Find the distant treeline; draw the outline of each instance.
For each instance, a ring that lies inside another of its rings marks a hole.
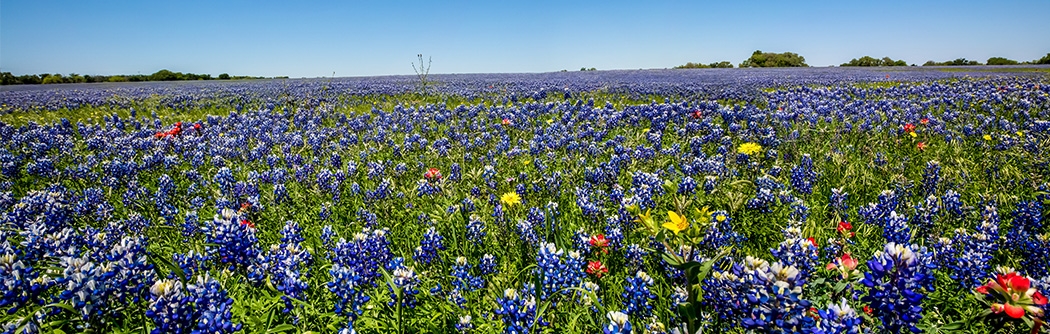
[[[231,76],[225,72],[213,78],[210,74],[201,74],[174,72],[164,69],[149,75],[138,74],[134,75],[82,75],[74,73],[68,75],[56,74],[50,74],[26,75],[16,76],[9,72],[4,72],[0,73],[0,84],[5,85],[32,84],[88,83],[103,82],[132,82],[155,81],[177,81],[200,80],[229,80],[252,79],[268,79],[264,77],[240,76]],[[286,76],[274,78],[288,78]]]
[[[1037,60],[1020,62],[1002,57],[992,57],[987,60],[985,64],[981,64],[980,62],[963,58],[942,62],[928,61],[922,65],[925,66],[954,66],[977,65],[1008,65],[1031,64],[1050,64],[1050,52],[1047,55]]]
[[[750,57],[738,66],[742,68],[751,67],[806,67],[805,58],[800,55],[791,52],[777,53],[755,51]],[[963,58],[942,62],[928,61],[922,66],[950,66],[973,65],[1008,65],[1031,64],[1050,64],[1050,53],[1038,60],[1021,62],[1001,57],[990,57],[985,64]],[[880,59],[869,56],[864,56],[860,58],[855,58],[839,66],[849,67],[908,66],[904,60],[894,60],[888,57],[884,57]],[[708,64],[688,62],[684,65],[676,66],[673,69],[716,68],[733,68],[732,64],[726,61]]]
[[[840,66],[847,67],[855,66],[864,67],[891,66],[906,66],[908,65],[905,61],[901,60],[893,60],[889,57],[885,57],[881,59],[874,58],[869,56],[865,56],[858,59],[851,59],[850,62],[844,63]]]
[[[686,69],[709,68],[734,68],[734,66],[731,62],[727,61],[723,61],[719,62],[707,64],[687,62],[685,65],[675,66],[674,69]]]

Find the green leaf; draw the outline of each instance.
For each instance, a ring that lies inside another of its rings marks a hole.
[[[840,281],[834,285],[834,290],[836,293],[840,293],[841,292],[847,287],[847,283],[844,281]]]
[[[279,333],[288,331],[295,330],[294,326],[290,324],[282,324],[268,329],[266,333]]]
[[[939,328],[941,330],[960,330],[966,327],[967,326],[967,322],[963,320],[953,322]]]

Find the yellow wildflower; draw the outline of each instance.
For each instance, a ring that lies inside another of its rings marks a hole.
[[[710,219],[712,213],[709,208],[710,207],[704,206],[703,208],[699,208],[699,209],[694,208],[694,212],[696,216],[701,217],[703,218],[701,219]]]
[[[680,216],[673,211],[668,211],[669,221],[661,226],[675,233],[676,235],[683,230],[687,229],[690,225],[684,216]]]
[[[755,143],[749,142],[740,145],[737,150],[738,153],[748,155],[752,155],[761,151],[762,149],[761,145]]]
[[[992,140],[992,137],[990,135],[986,134],[984,135],[983,136],[984,140],[988,141]]]
[[[720,213],[715,217],[718,222],[723,222],[725,221],[727,217],[723,214]]]
[[[1020,137],[1024,137],[1024,133],[1021,131],[1017,131],[1016,134]]]
[[[509,206],[511,205],[520,204],[521,202],[521,197],[515,192],[507,192],[509,193],[505,193],[501,196],[500,201],[504,204]]]
[[[914,137],[918,137],[917,136],[916,132],[909,132],[909,135],[914,138]]]

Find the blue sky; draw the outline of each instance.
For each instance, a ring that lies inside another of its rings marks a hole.
[[[432,73],[546,72],[594,67],[600,69],[668,68],[688,62],[706,63],[727,60],[737,65],[755,50],[778,52],[790,51],[803,55],[811,66],[835,65],[866,55],[899,59],[918,64],[931,60],[943,61],[962,57],[983,62],[994,55],[1019,60],[1035,60],[1050,52],[1050,1],[810,1],[802,3],[783,1],[578,1],[452,1],[30,1],[0,0],[0,70],[14,73],[147,74],[163,69],[196,73],[302,77],[412,74],[411,64],[418,53],[433,57]]]

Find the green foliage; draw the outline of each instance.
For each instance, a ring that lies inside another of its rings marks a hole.
[[[743,68],[748,67],[808,67],[803,56],[790,52],[779,53],[765,52],[757,50],[748,59],[741,63],[739,67]]]
[[[580,71],[596,71],[596,68],[592,67],[593,68],[589,68],[581,67]]]
[[[4,72],[0,73],[0,85],[43,84],[84,83],[107,82],[130,82],[153,81],[174,81],[197,80],[213,80],[214,78],[209,74],[203,74],[172,72],[166,68],[149,75],[114,75],[110,76],[102,75],[81,75],[76,73],[72,73],[67,76],[59,74],[50,74],[28,75],[16,76],[9,72]],[[229,74],[223,73],[218,76],[219,80],[242,79],[266,79],[266,77],[238,76],[230,76]],[[286,76],[274,78],[288,78]]]
[[[1050,64],[1050,53],[1047,53],[1047,55],[1039,59],[1034,61],[1035,64]]]
[[[688,62],[684,65],[675,66],[674,69],[688,69],[711,68],[732,68],[734,67],[732,63],[728,61],[717,62],[708,64],[696,63]]]
[[[925,66],[962,66],[981,65],[978,61],[968,60],[965,58],[959,58],[951,61],[942,62],[928,61],[922,65]]]
[[[844,63],[841,66],[847,67],[850,66],[869,67],[886,66],[907,66],[906,62],[902,60],[893,60],[889,57],[885,57],[881,59],[877,59],[869,56],[864,56],[859,59],[853,58],[850,62]]]
[[[1016,65],[1020,63],[1017,61],[1001,57],[992,57],[987,60],[986,64],[989,65]]]

